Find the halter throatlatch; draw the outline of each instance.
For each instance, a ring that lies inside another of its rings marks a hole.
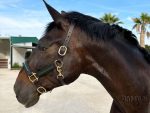
[[[23,66],[27,74],[30,81],[34,84],[36,83],[34,82],[38,82],[39,78],[45,75],[51,71],[53,71],[56,67],[56,71],[58,72],[57,78],[63,86],[64,84],[65,86],[64,78],[65,78],[63,74],[62,75],[63,69],[62,70],[63,66],[63,58],[66,54],[68,49],[68,44],[70,40],[72,32],[73,32],[74,26],[75,25],[71,24],[65,40],[62,46],[61,45],[58,51],[58,55],[60,56],[60,59],[55,60],[54,63],[47,66],[41,69],[40,71],[34,72],[31,71],[29,66],[27,62],[25,61],[23,64]],[[38,86],[37,91],[40,94],[45,93],[47,92],[46,88],[45,88],[42,86]]]

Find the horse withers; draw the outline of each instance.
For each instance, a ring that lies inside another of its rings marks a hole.
[[[105,88],[112,97],[113,101],[110,113],[150,113],[150,55],[144,48],[140,47],[137,41],[135,36],[129,31],[116,25],[111,25],[104,23],[97,19],[90,16],[86,15],[76,12],[65,12],[63,11],[60,13],[44,1],[45,4],[50,14],[54,21],[49,24],[43,36],[39,41],[37,47],[33,51],[29,58],[25,62],[17,78],[14,86],[14,90],[18,101],[27,107],[30,107],[37,103],[41,94],[50,91],[55,88],[63,85],[67,85],[71,83],[77,79],[81,73],[91,75],[101,82]]]

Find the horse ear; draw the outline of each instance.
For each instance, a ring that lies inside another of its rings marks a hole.
[[[56,22],[62,19],[62,15],[56,10],[48,4],[47,4],[45,0],[43,0],[44,3],[48,11],[55,22]]]

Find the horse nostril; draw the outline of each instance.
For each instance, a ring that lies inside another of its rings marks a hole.
[[[15,84],[14,87],[15,88],[13,88],[15,93],[17,93],[17,89]]]
[[[18,98],[18,95],[16,95],[16,98]]]
[[[20,93],[19,89],[16,85],[15,83],[14,87],[14,91],[16,95],[16,99],[17,98],[19,97],[19,93]]]

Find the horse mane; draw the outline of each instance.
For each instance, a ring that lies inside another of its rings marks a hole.
[[[79,27],[82,30],[88,35],[89,35],[89,38],[97,40],[109,40],[107,41],[114,39],[114,38],[118,38],[122,36],[127,42],[138,49],[143,55],[143,56],[147,61],[150,65],[150,53],[147,52],[145,48],[142,48],[139,44],[137,40],[137,37],[130,31],[117,25],[111,25],[107,23],[103,23],[103,22],[93,17],[79,13],[80,12],[68,12],[67,14],[66,12],[65,18],[69,21],[67,22],[72,23]]]
[[[94,42],[102,41],[106,41],[113,40],[115,38],[119,38],[119,37],[124,39],[129,44],[137,48],[143,55],[143,56],[147,61],[150,65],[150,53],[140,46],[137,40],[135,35],[132,32],[117,25],[111,25],[107,23],[104,23],[98,19],[95,18],[87,15],[82,14],[78,12],[69,12],[64,15],[65,17],[65,19],[67,19],[69,23],[75,24],[78,27],[83,31],[90,37],[87,37],[93,40],[97,40]],[[54,23],[51,23],[47,28],[46,32],[47,31],[49,31],[52,27]]]

